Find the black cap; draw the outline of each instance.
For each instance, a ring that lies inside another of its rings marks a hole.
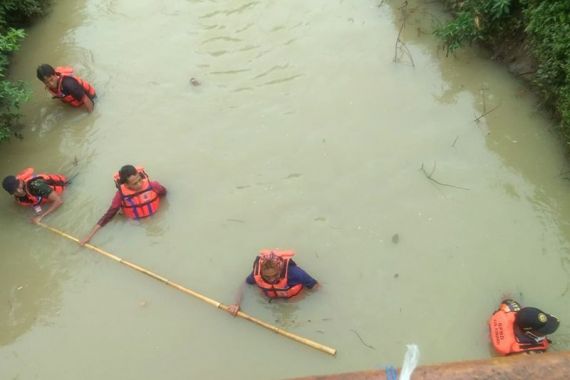
[[[524,331],[536,332],[545,335],[550,334],[556,331],[559,325],[559,319],[538,309],[533,307],[524,307],[516,314],[516,324]]]
[[[13,175],[5,177],[2,183],[2,187],[11,195],[15,193],[18,188],[19,184],[19,180],[14,176]]]

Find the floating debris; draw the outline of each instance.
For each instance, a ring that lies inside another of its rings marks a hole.
[[[370,349],[375,350],[375,348],[374,347],[370,345],[365,342],[357,331],[353,329],[349,330],[352,331],[359,339],[363,345]]]
[[[393,240],[391,241],[395,244],[399,243],[399,234],[397,233],[393,235],[391,240]]]
[[[191,85],[197,87],[195,86],[200,86],[201,84],[196,78],[192,77],[191,79],[190,77],[190,83]]]

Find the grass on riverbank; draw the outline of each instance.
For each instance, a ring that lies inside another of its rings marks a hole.
[[[443,42],[448,53],[468,44],[481,43],[488,46],[495,51],[513,51],[522,46],[528,46],[527,60],[532,61],[531,70],[516,74],[528,76],[544,102],[560,122],[561,131],[565,139],[566,143],[570,145],[570,1],[566,0],[442,0],[455,14],[454,19],[436,29],[435,33]],[[513,61],[515,57],[501,57],[506,61]],[[504,46],[509,44],[514,45],[515,49]],[[526,67],[530,65],[520,65]]]

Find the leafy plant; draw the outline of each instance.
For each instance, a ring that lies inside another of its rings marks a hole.
[[[477,41],[486,41],[490,39],[499,32],[503,32],[510,24],[504,20],[509,20],[513,24],[517,24],[512,15],[513,4],[513,0],[472,0],[456,1],[446,0],[446,2],[455,13],[455,19],[443,25],[439,25],[434,32],[437,37],[441,38],[448,54],[461,47]]]
[[[0,0],[0,141],[7,139],[12,133],[12,128],[19,118],[20,114],[19,109],[21,104],[29,99],[29,92],[22,82],[12,82],[6,79],[6,73],[10,60],[11,55],[19,48],[21,42],[25,37],[25,33],[23,29],[19,28],[35,17],[42,14],[47,4],[47,0]]]
[[[439,25],[434,32],[443,42],[448,54],[463,46],[479,41],[492,45],[498,41],[516,35],[525,35],[530,44],[532,54],[539,64],[533,82],[542,94],[546,103],[550,104],[556,115],[560,117],[562,130],[570,145],[570,0],[444,0],[455,14],[455,18],[446,24]]]

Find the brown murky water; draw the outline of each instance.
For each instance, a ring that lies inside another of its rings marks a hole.
[[[490,357],[485,321],[505,294],[564,317],[552,350],[570,349],[568,324],[570,215],[568,165],[548,119],[541,114],[532,96],[504,70],[473,49],[446,59],[429,32],[441,13],[432,3],[410,2],[403,36],[409,55],[394,47],[401,21],[400,2],[354,1],[209,1],[59,0],[50,15],[33,28],[15,60],[12,78],[28,81],[35,94],[25,109],[25,139],[1,145],[0,172],[6,175],[27,167],[78,175],[66,193],[64,207],[44,221],[75,236],[84,236],[106,209],[114,193],[112,174],[125,163],[139,164],[170,190],[158,216],[138,224],[118,217],[97,234],[92,243],[222,302],[230,304],[258,249],[269,246],[296,249],[298,263],[322,282],[322,289],[292,302],[267,303],[254,289],[248,289],[242,307],[249,314],[338,349],[334,359],[228,315],[28,223],[29,215],[4,195],[0,200],[3,243],[0,268],[0,379],[128,379],[239,378],[269,379],[400,365],[407,343],[418,343],[424,363]],[[93,115],[67,109],[49,98],[35,77],[35,67],[43,62],[70,65],[96,86],[99,96]],[[192,76],[203,84],[191,86]]]

